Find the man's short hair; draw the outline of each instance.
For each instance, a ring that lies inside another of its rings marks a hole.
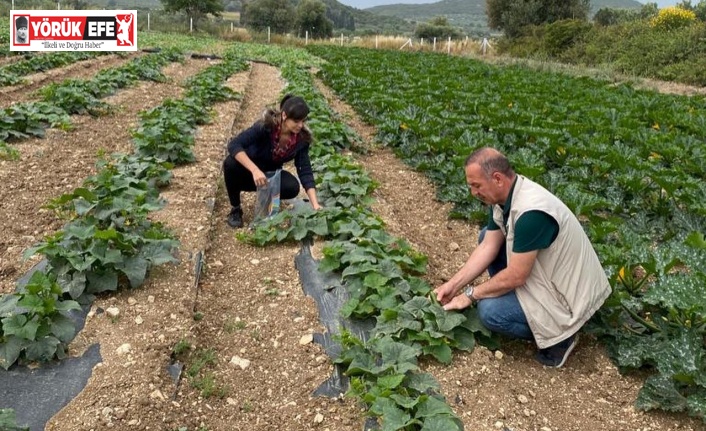
[[[485,176],[489,178],[494,172],[499,172],[508,177],[512,177],[515,173],[506,156],[494,148],[488,147],[484,147],[475,151],[468,156],[463,167],[467,167],[472,164],[478,164]]]

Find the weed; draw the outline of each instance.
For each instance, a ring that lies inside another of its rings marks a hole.
[[[245,400],[241,406],[240,408],[241,410],[242,411],[246,413],[252,412],[254,410],[254,406],[252,404],[249,400]]]
[[[187,371],[187,375],[190,377],[196,377],[204,367],[209,364],[215,364],[216,360],[216,352],[212,349],[203,349],[196,352],[195,357],[193,362]]]
[[[231,334],[237,330],[241,330],[245,328],[248,324],[244,321],[240,320],[231,320],[229,319],[224,325],[224,329],[227,333]]]
[[[224,398],[228,393],[228,388],[221,386],[216,383],[214,373],[210,372],[199,378],[192,378],[192,386],[201,391],[201,396],[205,398],[209,398],[213,396],[220,398]]]
[[[179,355],[191,349],[191,345],[189,341],[184,339],[182,339],[174,346],[173,351],[175,355]]]
[[[10,146],[6,143],[4,141],[0,141],[0,160],[8,160],[15,161],[20,159],[20,154],[18,150]]]

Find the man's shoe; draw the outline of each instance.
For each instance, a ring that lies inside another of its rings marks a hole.
[[[545,349],[539,349],[536,356],[537,361],[549,367],[559,368],[563,366],[569,355],[575,347],[578,341],[578,334],[575,334],[567,339],[555,345]]]
[[[232,208],[227,218],[227,223],[230,227],[235,228],[239,228],[243,226],[243,222],[242,217],[243,213],[241,208],[240,207],[236,208]]]

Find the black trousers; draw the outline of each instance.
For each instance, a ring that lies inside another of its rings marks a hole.
[[[253,179],[252,173],[231,156],[227,156],[223,163],[223,167],[225,183],[230,202],[232,207],[236,208],[240,207],[240,195],[241,191],[256,191],[257,189]],[[289,172],[282,170],[281,174],[280,199],[290,199],[294,198],[298,195],[301,188],[300,184],[297,178]]]

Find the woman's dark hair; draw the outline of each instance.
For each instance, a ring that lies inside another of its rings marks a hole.
[[[305,120],[310,112],[309,108],[303,98],[290,94],[286,94],[280,102],[279,111],[273,107],[266,109],[260,122],[267,130],[272,130],[280,124],[282,111],[286,114],[288,118],[296,121]],[[300,136],[303,141],[311,143],[313,139],[311,132],[305,124],[300,132]]]
[[[280,103],[280,112],[284,112],[287,116],[287,118],[290,118],[296,121],[305,120],[310,112],[309,108],[303,98],[290,94],[286,94],[283,98]]]

